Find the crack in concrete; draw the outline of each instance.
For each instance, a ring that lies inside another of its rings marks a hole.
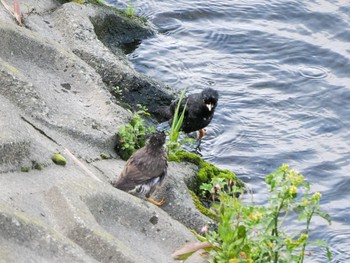
[[[44,132],[44,131],[36,126],[31,122],[25,118],[26,117],[21,116],[21,119],[27,123],[31,126],[42,135],[44,136],[51,141],[60,146],[63,146],[55,140]]]

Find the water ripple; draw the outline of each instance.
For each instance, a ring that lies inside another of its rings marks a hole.
[[[319,67],[312,67],[308,66],[310,67],[303,67],[299,68],[299,71],[302,76],[306,78],[315,79],[319,79],[326,78],[327,76],[327,74],[326,69]]]
[[[341,263],[350,261],[350,253],[348,247],[348,239],[350,235],[350,231],[345,224],[338,224],[340,223],[334,224],[333,222],[333,231],[322,238],[330,244],[330,250],[332,254],[332,258],[331,263]],[[319,255],[319,261],[312,261],[317,262],[323,263],[324,262],[328,262],[324,249],[316,248],[314,252],[315,255]]]
[[[217,1],[213,0],[175,1],[137,0],[135,4],[137,12],[145,14],[150,18],[159,32],[155,37],[145,40],[129,58],[137,70],[180,90],[186,86],[189,92],[197,92],[205,87],[211,86],[220,92],[219,103],[213,121],[208,127],[202,145],[203,157],[217,165],[235,172],[251,186],[258,200],[263,202],[267,196],[262,192],[265,176],[286,162],[301,172],[312,184],[315,191],[322,191],[324,208],[334,217],[334,224],[329,228],[316,219],[315,237],[327,240],[334,255],[332,263],[350,261],[348,249],[350,242],[349,201],[350,141],[350,5],[345,1],[320,1],[281,0],[246,1],[231,0]],[[317,250],[307,262],[326,262],[324,254]]]

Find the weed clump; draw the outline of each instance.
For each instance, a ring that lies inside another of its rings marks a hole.
[[[223,180],[212,181],[213,184],[200,188],[205,192],[209,193],[213,198],[210,211],[214,214],[218,224],[216,229],[211,230],[208,226],[204,226],[201,233],[194,232],[203,245],[193,244],[188,244],[185,253],[174,253],[176,259],[185,259],[199,249],[205,246],[212,262],[218,263],[225,262],[253,262],[260,263],[271,262],[275,263],[284,262],[294,262],[303,263],[307,254],[306,245],[315,245],[325,247],[328,260],[331,260],[331,253],[326,242],[322,240],[309,241],[311,226],[311,220],[315,214],[330,223],[330,217],[320,209],[321,193],[310,193],[310,184],[304,180],[304,176],[285,165],[283,165],[274,172],[267,176],[265,181],[270,193],[268,204],[258,205],[251,202],[244,201],[235,194],[242,195],[242,191],[233,184],[228,183]],[[292,220],[292,215],[298,215],[298,222],[305,225],[304,230],[296,233],[290,233],[290,229],[283,223],[288,219]]]
[[[147,136],[154,131],[154,127],[147,127],[144,120],[141,116],[149,116],[151,115],[147,112],[147,108],[143,107],[139,104],[138,105],[139,110],[135,112],[133,118],[128,125],[122,125],[116,135],[117,137],[117,144],[115,148],[117,153],[123,160],[127,160],[135,151],[143,147],[145,144]]]

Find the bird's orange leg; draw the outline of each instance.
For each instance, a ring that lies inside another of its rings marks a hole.
[[[205,129],[200,129],[199,132],[198,144],[195,149],[197,154],[201,155],[200,153],[201,149],[200,147],[202,138],[203,138],[206,132]]]
[[[147,200],[154,204],[158,206],[162,206],[165,202],[164,198],[159,202],[156,201],[150,197],[147,197]]]
[[[202,139],[204,136],[206,132],[205,133],[205,129],[200,129],[199,132],[199,139]]]

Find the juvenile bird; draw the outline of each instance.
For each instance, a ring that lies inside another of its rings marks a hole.
[[[181,114],[187,102],[184,118],[181,128],[185,133],[190,133],[195,131],[199,131],[199,137],[198,144],[196,150],[200,150],[201,139],[205,134],[204,128],[210,123],[212,119],[217,105],[218,99],[218,92],[211,88],[205,88],[202,92],[189,95],[189,96],[182,99],[180,107],[179,114]],[[170,105],[171,106],[161,107],[158,112],[162,117],[168,120],[171,125],[179,100],[179,99],[173,101]]]
[[[112,182],[112,185],[117,188],[124,191],[129,191],[134,189],[140,193],[145,193],[147,199],[155,205],[160,206],[164,203],[164,199],[159,202],[153,200],[150,196],[155,191],[156,187],[162,183],[167,173],[167,154],[163,146],[165,142],[166,136],[164,132],[155,132],[150,138],[147,144],[142,148],[136,151],[127,161],[122,172],[116,180]]]
[[[187,103],[184,118],[182,125],[181,130],[188,133],[200,130],[200,139],[205,135],[204,129],[211,121],[213,117],[218,100],[218,92],[211,88],[207,88],[202,91],[203,92],[192,94],[182,100],[179,113],[180,115],[187,101]],[[175,112],[179,100],[176,100],[171,103],[169,107],[165,109],[163,116],[171,122]]]

